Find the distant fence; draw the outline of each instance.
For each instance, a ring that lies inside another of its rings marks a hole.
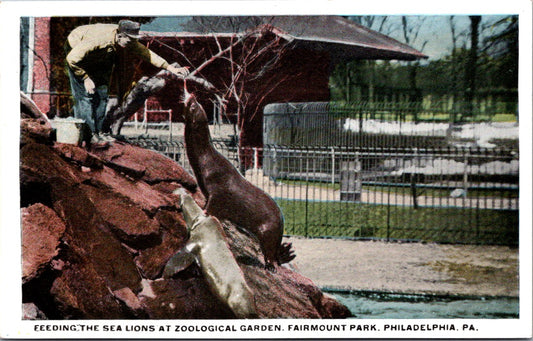
[[[518,245],[518,155],[511,150],[449,148],[445,149],[351,149],[338,147],[306,148],[267,146],[261,149],[254,149],[240,155],[250,155],[253,159],[250,163],[263,167],[246,170],[244,177],[273,196],[283,210],[285,221],[285,234],[313,237],[331,237],[367,239],[404,240],[450,243]],[[171,142],[152,139],[134,139],[133,143],[156,150],[174,159],[190,171],[182,142]],[[216,148],[236,166],[240,165],[236,148],[221,142],[215,142]]]
[[[485,137],[487,130],[496,133],[489,138],[498,140],[501,145],[517,145],[518,133],[516,121],[513,114],[504,116],[509,122],[493,122],[500,105],[476,107],[474,117],[464,118],[464,110],[456,106],[450,107],[447,103],[433,102],[428,104],[420,103],[388,103],[364,102],[346,103],[324,102],[305,102],[301,103],[273,103],[264,107],[263,131],[264,143],[287,146],[332,146],[371,147],[376,148],[394,146],[398,148],[407,147],[438,148],[468,144],[473,145]],[[508,136],[513,127],[517,128],[515,136]]]

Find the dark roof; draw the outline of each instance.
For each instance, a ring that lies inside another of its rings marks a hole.
[[[415,49],[392,38],[358,24],[353,21],[340,16],[325,16],[280,16],[270,17],[270,24],[284,31],[296,39],[307,43],[311,45],[317,45],[330,44],[337,45],[344,53],[356,58],[363,52],[362,59],[405,59],[410,60],[428,57]],[[355,51],[350,54],[350,47]]]
[[[331,53],[334,60],[365,59],[386,59],[413,60],[421,58],[427,58],[427,56],[413,48],[381,33],[372,30],[340,16],[323,15],[325,16],[271,16],[253,17],[259,19],[262,23],[271,25],[280,30],[279,34],[296,45],[317,50],[325,50]],[[214,29],[212,33],[190,32],[145,32],[148,36],[157,37],[179,37],[184,38],[203,37],[215,35],[221,37],[235,34],[222,29]]]

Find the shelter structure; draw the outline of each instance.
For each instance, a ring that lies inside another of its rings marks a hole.
[[[238,123],[241,147],[262,147],[262,135],[263,109],[269,103],[324,101],[330,100],[329,77],[335,65],[357,59],[412,60],[427,58],[424,54],[387,36],[357,24],[351,20],[338,16],[271,16],[267,17],[254,17],[258,23],[255,34],[242,39],[254,27],[246,27],[239,31],[214,28],[198,32],[142,32],[141,42],[170,62],[176,62],[193,70],[201,66],[200,76],[212,83],[223,94],[226,90],[227,100],[222,107],[208,95],[203,99],[203,105],[213,120],[219,116]],[[58,25],[64,24],[64,20],[55,25],[54,18],[29,18],[27,48],[21,55],[21,61],[29,64],[21,66],[24,90],[37,99],[44,111],[54,111],[58,94],[68,93],[68,83],[60,72],[55,72],[64,61],[63,50],[58,48],[64,41]],[[133,69],[124,71],[133,77],[116,78],[112,90],[121,97],[141,74],[151,74],[157,71],[140,60],[123,64]],[[179,94],[174,91],[159,93],[154,99],[163,109],[172,108],[179,112]],[[254,55],[256,59],[248,59],[245,66],[247,75],[236,80],[237,62]],[[240,101],[227,94],[230,88],[239,85]],[[224,49],[228,50],[210,63],[204,63]],[[174,115],[174,120],[181,120],[180,115]],[[261,48],[271,48],[266,54]]]

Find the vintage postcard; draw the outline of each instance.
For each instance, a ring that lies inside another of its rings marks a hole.
[[[1,3],[1,131],[0,259],[2,264],[0,334],[4,338],[146,338],[151,339],[356,338],[532,338],[531,131],[531,3],[525,0],[488,4],[477,1],[434,4],[380,0],[370,3],[335,1],[107,1],[9,1]]]

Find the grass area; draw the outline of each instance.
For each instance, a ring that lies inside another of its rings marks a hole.
[[[503,210],[484,210],[453,208],[436,208],[422,207],[415,210],[411,207],[378,205],[343,202],[310,202],[290,200],[277,200],[285,216],[285,234],[312,237],[328,236],[333,237],[344,237],[408,239],[432,242],[496,244],[515,245],[518,241],[518,212]]]
[[[487,198],[518,198],[518,191],[502,187],[500,190],[496,189],[470,188],[467,192],[467,198],[476,198],[480,197]],[[417,196],[426,196],[440,198],[445,198],[450,196],[451,191],[452,191],[458,187],[442,188],[431,188],[429,184],[425,186],[417,186]],[[409,196],[412,195],[412,190],[409,184],[403,186],[394,187],[390,192],[398,195],[405,195]],[[378,186],[363,186],[363,190],[374,192],[388,193],[390,187]]]
[[[327,182],[313,181],[297,180],[281,179],[277,179],[278,182],[284,184],[294,186],[304,186],[308,185],[310,189],[312,187],[316,188],[338,190],[340,189],[340,183],[336,182],[335,183]]]
[[[441,112],[433,110],[425,110],[423,109],[415,115],[413,112],[413,108],[403,108],[401,107],[396,110],[386,109],[384,110],[379,108],[373,109],[368,108],[361,113],[353,112],[349,110],[335,111],[331,112],[341,117],[357,119],[361,117],[364,119],[372,119],[388,121],[393,121],[400,120],[406,122],[415,122],[413,121],[427,122],[446,123],[455,120],[460,120],[465,123],[486,122],[516,122],[517,118],[515,113],[475,113],[473,117],[464,117],[458,114],[455,115],[449,112]]]
[[[497,114],[493,116],[490,120],[493,122],[516,122],[517,120],[516,114],[512,114],[510,113],[508,114]]]
[[[516,115],[511,113],[501,113],[497,114],[490,115],[484,114],[476,114],[474,118],[462,118],[467,122],[471,123],[480,122],[516,122]],[[440,122],[445,123],[451,121],[450,114],[446,113],[419,113],[417,116],[417,120],[421,121],[430,122]],[[415,115],[409,114],[403,119],[408,122],[415,121]]]
[[[518,191],[514,190],[510,190],[503,188],[501,190],[476,188],[474,189],[469,189],[467,193],[467,197],[472,198],[482,197],[487,198],[518,198]],[[299,186],[308,186],[311,190],[312,188],[321,189],[340,190],[340,183],[323,182],[315,181],[296,180],[278,179],[277,181],[286,185]],[[417,186],[417,194],[439,198],[449,197],[451,192],[455,187],[447,189],[445,188],[432,188],[427,186]],[[403,186],[397,186],[390,190],[392,194],[412,196],[412,190],[409,184],[403,184]],[[363,185],[362,190],[364,191],[380,193],[389,193],[389,187],[372,185]]]

